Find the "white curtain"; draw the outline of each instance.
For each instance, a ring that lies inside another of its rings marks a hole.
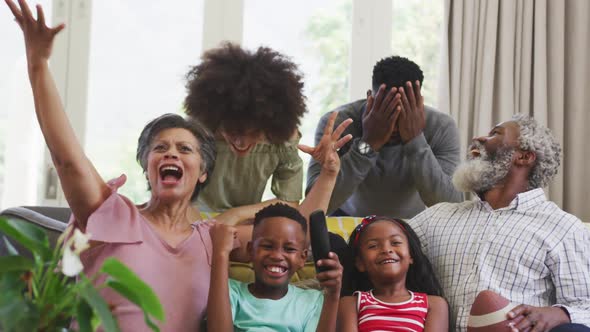
[[[586,109],[590,103],[590,0],[445,0],[445,20],[439,97],[441,110],[451,114],[459,127],[464,152],[474,136],[487,133],[495,124],[507,120],[515,113],[529,114],[550,128],[562,146],[562,162],[558,175],[546,190],[550,198],[565,210],[577,216],[585,222],[590,222],[590,144],[590,135],[585,133],[590,124],[590,117]]]

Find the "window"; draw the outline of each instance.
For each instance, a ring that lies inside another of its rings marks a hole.
[[[179,0],[172,6],[165,2],[101,0],[92,2],[88,78],[88,96],[85,109],[68,110],[85,114],[84,145],[88,155],[105,180],[126,173],[129,180],[121,192],[139,204],[149,197],[145,177],[134,158],[139,132],[148,121],[166,112],[181,113],[185,93],[184,76],[190,67],[199,63],[202,51],[204,3],[217,0]],[[304,75],[308,112],[301,123],[302,143],[312,145],[317,122],[322,115],[340,105],[362,97],[370,79],[370,69],[379,58],[393,54],[405,56],[420,64],[425,76],[423,94],[427,105],[437,106],[439,57],[444,9],[441,0],[407,0],[366,2],[361,0],[296,1],[244,0],[238,7],[227,0],[220,14],[225,18],[238,16],[228,10],[243,11],[243,26],[236,20],[231,32],[238,35],[241,26],[244,46],[250,50],[265,45],[291,57]],[[7,9],[0,12],[0,30],[7,31],[0,54],[0,208],[16,205],[41,204],[46,172],[42,165],[44,144],[33,111],[22,35]],[[64,75],[61,67],[60,77],[68,77],[67,86],[83,86],[87,75]],[[82,10],[62,0],[55,0],[53,6],[71,6],[72,18]],[[207,33],[210,40],[223,32],[214,27]],[[52,0],[40,0],[47,13],[51,12]],[[75,38],[85,40],[87,31],[81,30]],[[61,64],[69,62],[58,55],[53,58]],[[86,51],[74,48],[69,56]],[[377,33],[390,27],[393,33]],[[308,156],[302,155],[307,170]]]
[[[308,111],[304,116],[300,129],[303,135],[301,143],[313,146],[315,129],[321,115],[348,101],[349,53],[350,46],[352,1],[320,1],[306,0],[291,2],[285,2],[269,0],[244,0],[244,10],[243,44],[245,48],[253,50],[261,46],[267,46],[290,57],[304,75],[304,93],[307,98]],[[309,156],[301,153],[306,173]],[[272,198],[272,194],[267,189],[264,199]]]
[[[181,113],[185,94],[184,77],[190,66],[197,64],[200,60],[201,48],[203,0],[187,0],[175,1],[173,6],[167,2],[148,2],[137,0],[122,1],[114,0],[93,1],[88,94],[88,107],[85,142],[87,154],[105,181],[126,173],[128,180],[121,192],[139,204],[149,198],[145,177],[135,158],[138,136],[145,125],[154,118],[165,113]]]
[[[406,57],[418,64],[423,71],[424,77],[422,92],[426,105],[437,107],[440,59],[440,54],[444,8],[444,2],[439,0],[399,0],[393,2],[392,54]]]

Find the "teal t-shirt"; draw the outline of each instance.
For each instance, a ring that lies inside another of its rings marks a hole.
[[[234,331],[287,331],[291,332],[310,331],[316,331],[320,316],[323,303],[323,294],[317,290],[306,290],[290,285],[287,293],[282,299],[276,300],[255,298],[248,289],[249,284],[230,279],[229,284],[230,301],[232,309],[232,315],[234,327]]]

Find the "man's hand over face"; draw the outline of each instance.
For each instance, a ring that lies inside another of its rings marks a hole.
[[[362,140],[370,145],[374,151],[378,151],[384,144],[388,142],[394,130],[397,119],[401,112],[400,107],[395,107],[400,105],[402,96],[397,93],[397,88],[394,87],[387,91],[385,84],[382,84],[374,97],[372,96],[370,91],[367,92],[367,100],[366,109],[362,121],[363,133]]]
[[[424,99],[421,95],[419,81],[416,81],[413,87],[411,82],[407,82],[405,88],[400,88],[399,90],[401,97],[402,110],[399,119],[399,131],[402,142],[406,143],[422,133],[425,127],[425,122]]]

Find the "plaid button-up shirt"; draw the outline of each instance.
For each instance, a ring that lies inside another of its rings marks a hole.
[[[518,195],[508,207],[495,210],[486,202],[479,200],[457,203],[440,203],[426,210],[408,222],[419,236],[424,251],[431,261],[441,283],[450,306],[451,320],[456,326],[456,331],[465,331],[471,305],[479,291],[490,289],[518,304],[522,303],[535,306],[559,305],[567,309],[572,322],[590,326],[590,232],[578,218],[561,210],[556,204],[547,200],[542,189],[535,189]]]

